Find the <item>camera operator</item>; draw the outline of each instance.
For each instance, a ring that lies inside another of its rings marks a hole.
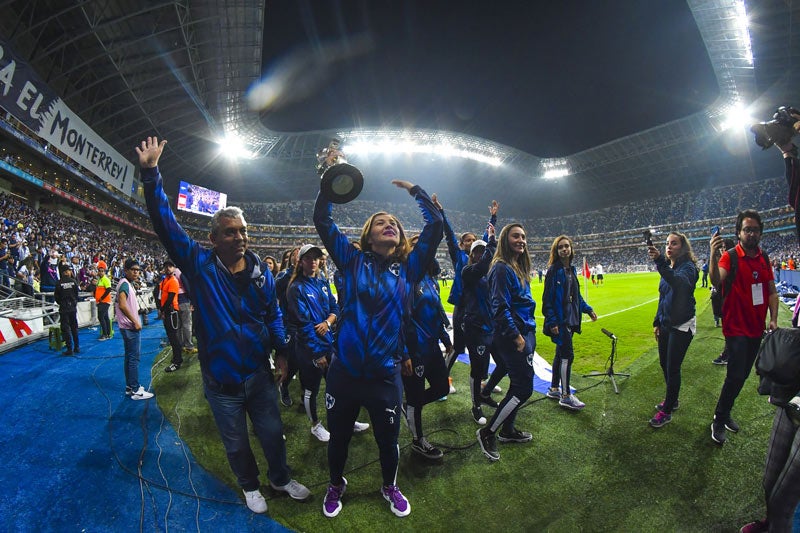
[[[785,175],[787,183],[789,187],[788,202],[795,211],[794,219],[795,217],[796,234],[800,243],[800,161],[798,161],[798,148],[789,140],[782,144],[776,144],[783,156],[785,165]],[[795,133],[800,132],[800,114],[791,111],[790,116],[797,120],[791,127]]]

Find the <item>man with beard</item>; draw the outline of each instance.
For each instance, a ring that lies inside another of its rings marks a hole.
[[[710,241],[711,257],[709,264],[709,272],[712,284],[723,288],[722,324],[728,358],[727,374],[716,407],[711,429],[712,440],[722,446],[726,440],[726,431],[737,432],[739,427],[730,416],[734,402],[751,371],[763,336],[767,309],[770,315],[768,330],[777,329],[778,297],[773,279],[773,273],[768,261],[759,247],[763,226],[760,214],[754,210],[745,210],[738,214],[735,228],[739,244],[730,250],[723,250],[723,240],[719,232],[714,233]]]

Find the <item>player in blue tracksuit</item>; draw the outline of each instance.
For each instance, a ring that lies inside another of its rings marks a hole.
[[[287,292],[289,285],[290,279],[299,261],[298,256],[300,248],[296,247],[286,253],[285,260],[286,265],[275,277],[275,284],[279,305],[283,316],[285,317],[287,313]],[[287,331],[288,337],[287,364],[286,379],[282,381],[279,388],[281,404],[289,408],[293,403],[290,395],[289,386],[294,377],[297,373],[299,368],[299,364],[296,357],[295,340],[291,331]]]
[[[440,339],[447,345],[451,343],[443,322],[444,317],[437,280],[440,268],[434,259],[424,280],[413,284],[409,305],[410,312],[406,318],[406,334],[407,350],[412,362],[413,374],[402,377],[406,396],[405,414],[412,437],[411,450],[424,458],[437,460],[443,457],[443,452],[431,444],[424,436],[422,425],[422,410],[424,405],[446,396],[449,390],[447,367],[439,345]],[[431,385],[425,390],[425,381]],[[416,245],[414,238],[411,244]]]
[[[411,506],[396,486],[396,478],[399,455],[398,438],[400,426],[402,400],[401,362],[405,349],[402,337],[404,314],[412,284],[422,281],[442,238],[442,218],[429,197],[421,188],[405,181],[395,180],[393,184],[408,191],[416,200],[423,214],[425,225],[413,250],[409,252],[409,243],[400,223],[394,216],[381,212],[372,215],[364,225],[360,239],[360,250],[354,247],[334,223],[332,217],[332,204],[320,195],[316,198],[314,222],[319,235],[341,275],[341,291],[338,296],[341,313],[333,358],[330,365],[326,382],[326,405],[331,438],[328,448],[330,483],[323,507],[324,514],[329,517],[336,516],[342,508],[341,497],[346,485],[343,473],[354,423],[362,405],[369,411],[379,452],[383,482],[381,490],[395,516],[407,516]],[[407,358],[402,364],[407,375],[411,370],[411,361]]]
[[[321,248],[308,244],[300,249],[299,260],[290,278],[287,293],[286,327],[294,339],[296,359],[299,367],[300,382],[303,392],[303,404],[307,415],[312,424],[311,433],[323,442],[329,441],[329,435],[320,422],[317,415],[316,400],[322,378],[326,371],[332,355],[334,338],[332,327],[340,310],[327,280],[319,275],[319,265],[323,254]]]
[[[463,290],[461,299],[463,311],[463,322],[460,326],[464,332],[466,345],[470,360],[470,384],[473,420],[480,425],[487,424],[481,405],[486,404],[495,408],[499,405],[491,397],[492,384],[487,384],[485,391],[481,391],[481,381],[487,372],[493,344],[493,326],[487,276],[496,247],[496,243],[494,226],[490,224],[488,229],[489,241],[477,240],[472,243],[469,263],[462,271]],[[505,375],[505,364],[499,357],[496,361],[497,367],[493,376],[499,378]]]
[[[260,492],[259,470],[250,445],[246,419],[248,414],[269,465],[267,476],[273,489],[288,493],[293,499],[304,500],[310,496],[308,489],[292,479],[286,456],[286,449],[277,398],[277,389],[269,362],[270,352],[276,348],[275,366],[285,371],[286,336],[281,313],[278,306],[272,274],[254,253],[248,250],[246,224],[240,208],[231,207],[218,211],[212,219],[209,238],[214,248],[208,250],[192,239],[178,223],[170,207],[157,165],[166,142],[149,136],[137,149],[148,212],[155,231],[170,257],[190,281],[200,365],[206,399],[209,403],[232,469],[245,494],[248,507],[259,514],[267,511],[267,504]]]
[[[464,353],[465,347],[465,340],[460,326],[463,322],[463,309],[461,305],[461,297],[463,290],[463,286],[461,278],[463,269],[469,262],[469,252],[472,244],[477,238],[476,234],[469,232],[464,233],[457,239],[451,226],[445,215],[443,207],[434,194],[433,201],[443,218],[445,238],[454,269],[454,278],[448,298],[448,302],[454,306],[452,323],[454,324],[453,330],[454,354],[448,364],[448,368],[451,368],[459,354]],[[497,201],[492,201],[490,208],[490,219],[489,224],[496,227],[498,205]],[[487,241],[488,235],[485,231],[482,240]]]
[[[536,305],[531,296],[530,285],[531,262],[526,247],[525,229],[519,224],[514,223],[506,226],[501,231],[488,279],[494,328],[494,339],[495,353],[505,361],[510,382],[509,390],[488,424],[477,431],[478,442],[485,456],[494,462],[500,458],[496,441],[507,442],[530,442],[532,435],[515,427],[516,414],[519,408],[532,394],[533,360],[536,345],[534,312]]]
[[[581,315],[586,312],[594,322],[598,318],[591,307],[582,298],[576,269],[572,263],[574,252],[571,239],[564,234],[554,238],[551,248],[542,301],[542,308],[545,319],[544,331],[557,346],[552,366],[552,377],[551,386],[547,393],[548,398],[557,399],[562,407],[572,410],[581,410],[585,405],[571,392],[570,385],[571,368],[574,358],[573,333],[581,334]]]

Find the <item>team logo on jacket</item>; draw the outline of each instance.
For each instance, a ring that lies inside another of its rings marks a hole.
[[[423,377],[424,375],[425,368],[423,364],[419,365],[417,365],[414,369],[415,374],[419,377]]]
[[[263,288],[263,287],[265,283],[265,277],[266,276],[262,275],[260,277],[256,279],[255,283],[258,288]]]
[[[754,280],[758,280],[759,275],[758,271],[753,271],[753,278]]]
[[[533,353],[529,353],[527,356],[527,364],[533,368],[534,366],[534,355]]]
[[[477,349],[477,353],[481,356],[483,356],[485,352],[485,345],[480,345],[475,349]]]
[[[390,265],[388,270],[394,275],[399,277],[400,269],[400,263],[396,262]]]
[[[331,394],[327,393],[325,395],[325,405],[327,410],[329,410],[333,408],[335,403],[335,399]]]
[[[328,293],[328,288],[327,286],[323,286],[322,289],[322,291],[327,297]]]

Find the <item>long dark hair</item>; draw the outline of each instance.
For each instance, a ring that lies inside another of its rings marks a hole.
[[[512,223],[505,226],[501,231],[498,240],[498,246],[492,260],[492,268],[497,262],[502,262],[508,265],[516,274],[521,284],[526,285],[530,282],[531,262],[526,246],[522,254],[518,255],[512,251],[508,242],[508,235],[513,227],[518,227],[524,231],[524,227],[518,223]]]

